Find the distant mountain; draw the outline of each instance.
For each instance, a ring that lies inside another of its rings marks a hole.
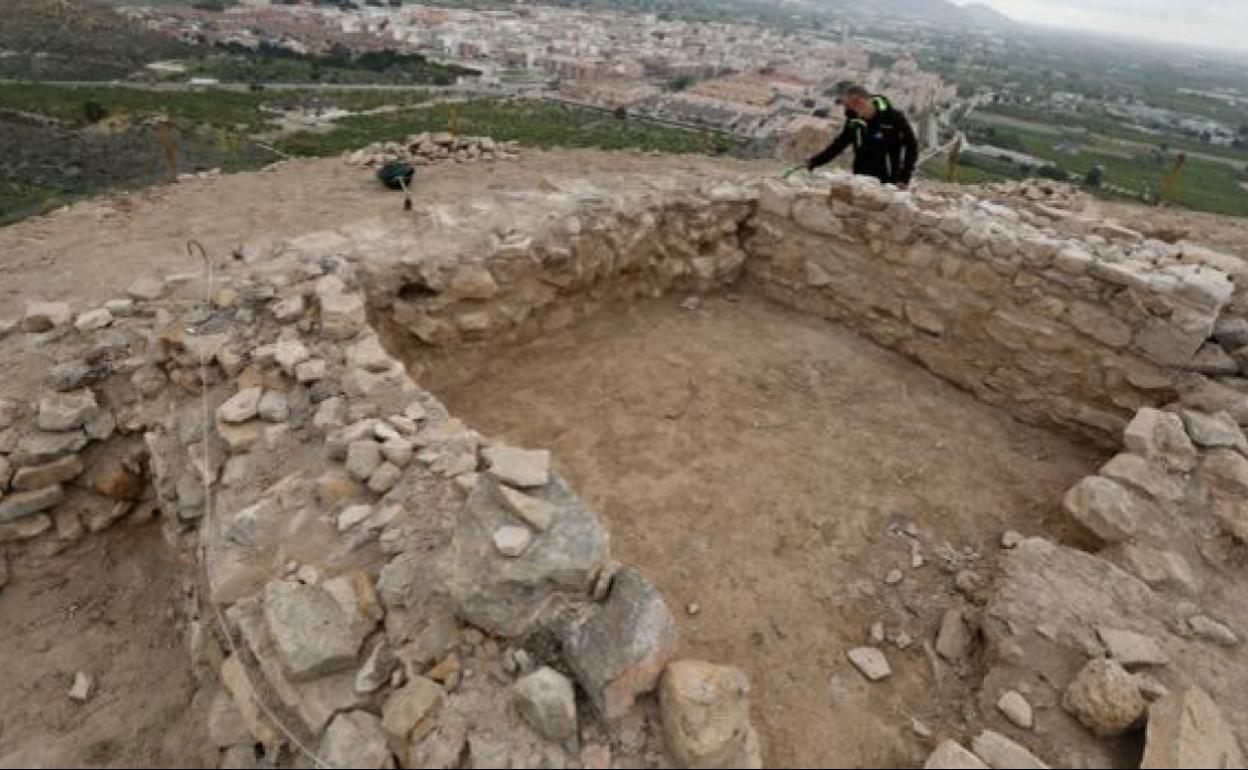
[[[822,0],[820,5],[828,9],[839,9],[856,15],[877,16],[928,21],[951,27],[1000,28],[1015,26],[1015,22],[1008,17],[981,3],[976,2],[961,6],[947,0],[874,0],[865,4],[850,0]]]
[[[976,2],[963,5],[960,10],[981,26],[991,28],[1010,28],[1018,26],[1018,22],[1008,16],[985,4]]]
[[[0,68],[0,77],[43,79],[105,80],[124,77],[151,61],[185,55],[188,48],[179,42],[145,29],[112,10],[81,0],[0,0]]]

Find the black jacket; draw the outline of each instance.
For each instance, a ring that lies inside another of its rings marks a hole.
[[[833,161],[849,146],[853,146],[855,151],[853,173],[875,177],[884,183],[906,184],[910,182],[918,157],[918,143],[914,132],[904,113],[896,109],[883,96],[872,96],[876,111],[870,120],[864,120],[851,110],[846,110],[846,121],[842,131],[829,146],[808,161],[807,168],[811,170]]]

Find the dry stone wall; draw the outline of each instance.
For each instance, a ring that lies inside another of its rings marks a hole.
[[[1234,357],[1248,323],[1229,310],[1237,287],[1224,268],[1187,246],[1151,241],[1115,225],[1096,232],[963,195],[904,193],[849,175],[831,175],[805,184],[735,178],[716,180],[674,177],[604,186],[572,186],[425,211],[415,231],[394,232],[381,226],[340,235],[358,250],[373,307],[422,346],[445,348],[478,341],[513,342],[560,329],[612,298],[712,290],[745,280],[774,300],[842,322],[1025,420],[1052,423],[1111,445],[1136,409],[1184,397],[1197,407],[1226,410],[1248,422],[1248,386]],[[471,221],[481,237],[466,240],[455,235]]]

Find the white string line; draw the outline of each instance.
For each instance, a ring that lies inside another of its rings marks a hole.
[[[212,525],[213,501],[209,471],[211,467],[211,442],[209,438],[208,359],[205,348],[200,345],[201,414],[203,437],[203,463],[201,474],[204,486],[204,514],[200,532],[200,555],[204,576],[204,590],[209,589],[208,557],[214,534]],[[218,605],[208,595],[206,603],[211,607],[220,631],[253,695],[253,699],[264,714],[292,744],[319,768],[332,767],[306,746],[265,703],[248,670]],[[192,245],[198,248],[200,258],[204,262],[206,278],[205,291],[205,308],[211,307],[214,274],[211,260],[200,243],[192,239],[187,244],[188,255],[194,260]]]

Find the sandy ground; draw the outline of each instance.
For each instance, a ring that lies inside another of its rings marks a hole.
[[[1054,434],[1022,424],[842,328],[747,297],[707,300],[697,312],[681,311],[676,297],[600,314],[584,325],[523,348],[428,361],[424,382],[476,428],[519,445],[552,447],[556,465],[610,524],[615,555],[653,575],[679,617],[684,655],[737,664],[748,673],[768,766],[891,766],[921,763],[931,744],[913,735],[909,717],[918,717],[942,734],[956,736],[978,720],[960,708],[977,679],[947,672],[935,681],[919,642],[904,652],[887,646],[894,677],[881,684],[868,685],[845,660],[847,649],[866,643],[873,621],[884,621],[889,636],[903,630],[919,641],[933,638],[942,611],[959,600],[938,556],[945,544],[982,554],[975,571],[990,578],[1002,531],[1057,533],[1059,493],[1104,459]],[[916,525],[927,564],[912,570],[909,541],[889,528]],[[895,567],[905,574],[900,585],[885,585],[886,574]]]
[[[193,704],[195,691],[181,616],[182,601],[180,573],[155,524],[136,530],[120,524],[111,531],[87,537],[56,556],[28,554],[10,560],[11,582],[0,594],[0,754],[0,767],[186,767],[215,766],[217,752],[201,753],[208,740]],[[78,670],[95,678],[95,692],[86,704],[70,700],[67,694]]]
[[[199,269],[186,253],[187,239],[196,238],[215,259],[226,259],[239,244],[260,236],[282,239],[392,212],[401,217],[402,195],[385,190],[372,176],[372,170],[348,165],[339,159],[287,161],[271,170],[200,179],[138,192],[98,198],[0,229],[0,319],[19,315],[27,298],[70,299],[77,303],[101,302],[119,295],[139,276],[157,271],[167,274]],[[532,189],[543,178],[594,177],[625,172],[657,172],[678,168],[730,168],[774,174],[775,162],[747,162],[698,156],[651,156],[642,154],[567,150],[551,152],[525,151],[517,161],[424,167],[419,172],[413,195],[417,203],[495,190]]]

